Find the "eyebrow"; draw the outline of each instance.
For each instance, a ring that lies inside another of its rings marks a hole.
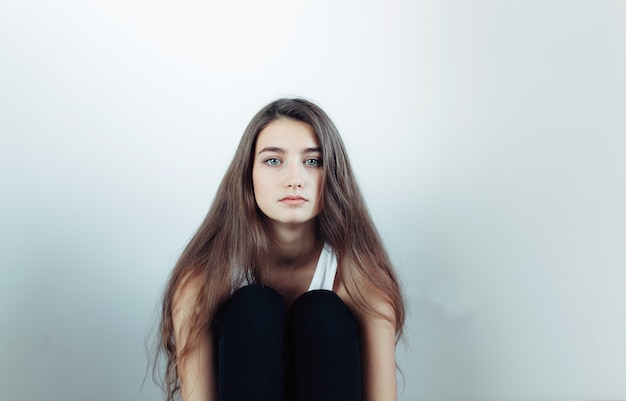
[[[258,152],[258,156],[259,155],[265,152],[276,153],[284,154],[285,152],[286,151],[282,148],[278,147],[265,147]],[[321,153],[321,148],[317,147],[312,147],[314,148],[308,148],[304,149],[302,153]]]

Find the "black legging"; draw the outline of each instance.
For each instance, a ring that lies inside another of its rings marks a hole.
[[[323,290],[315,290],[303,294],[293,304],[291,310],[287,315],[285,302],[275,290],[259,285],[248,285],[236,291],[219,314],[216,324],[217,376],[220,401],[333,401],[361,401],[361,376],[357,325],[345,305],[334,292]]]

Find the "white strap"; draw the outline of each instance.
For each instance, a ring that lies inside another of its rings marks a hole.
[[[319,289],[329,290],[332,291],[336,274],[337,264],[336,256],[330,247],[326,244],[324,244],[311,282],[308,291]]]

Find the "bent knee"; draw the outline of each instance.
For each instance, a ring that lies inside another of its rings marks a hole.
[[[284,323],[286,316],[286,306],[282,298],[276,291],[269,287],[255,284],[242,287],[235,291],[222,310],[220,320],[220,324],[231,323],[235,323],[253,330],[257,327],[266,327],[272,323]]]
[[[293,304],[291,312],[291,328],[293,335],[298,336],[300,332],[308,336],[308,333],[315,333],[315,335],[310,337],[314,340],[329,343],[338,342],[343,343],[347,337],[352,337],[356,336],[357,330],[357,325],[347,307],[337,294],[331,291],[323,290],[314,290],[301,295]]]

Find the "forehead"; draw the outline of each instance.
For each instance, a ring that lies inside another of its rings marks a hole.
[[[266,126],[258,135],[256,145],[256,152],[266,147],[277,147],[286,150],[300,150],[320,147],[317,138],[311,126],[303,121],[282,118],[273,121]]]

